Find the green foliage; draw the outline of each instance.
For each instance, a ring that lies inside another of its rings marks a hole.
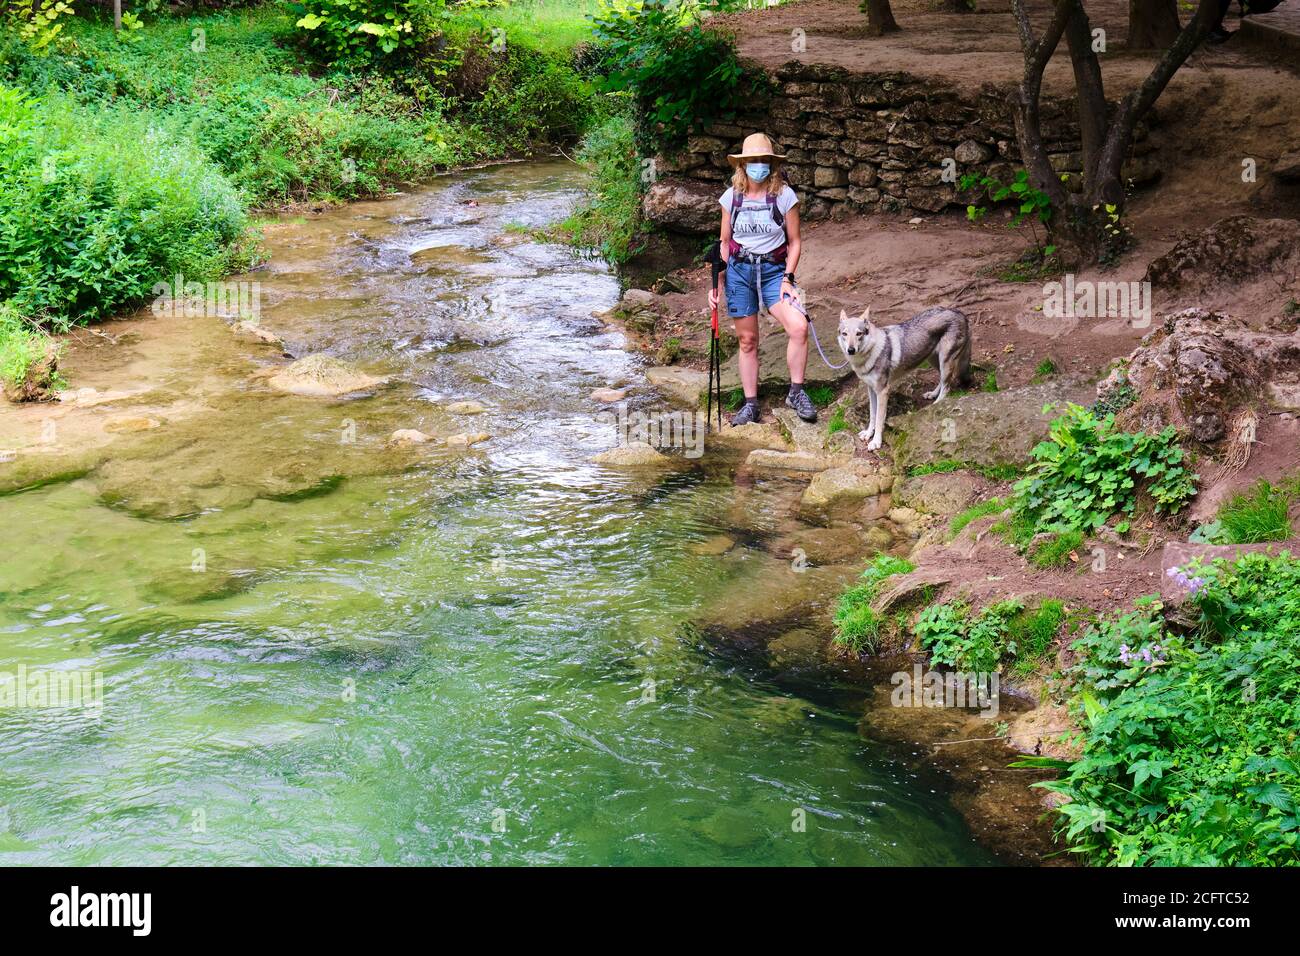
[[[46,351],[48,338],[39,327],[21,317],[13,306],[0,302],[0,383],[7,387],[16,387],[25,381],[31,365],[43,357]]]
[[[985,376],[982,385],[982,390],[987,393],[996,393],[999,389],[996,370],[990,370]]]
[[[1022,469],[1012,464],[982,465],[971,462],[955,460],[939,460],[909,467],[907,471],[908,477],[916,477],[929,474],[946,473],[962,470],[974,472],[996,481],[1004,481],[1014,479],[1022,473]]]
[[[1287,540],[1293,532],[1287,515],[1295,495],[1290,489],[1275,487],[1265,480],[1261,480],[1246,494],[1237,494],[1221,506],[1217,515],[1218,532],[1214,537],[1214,543],[1243,544]]]
[[[658,0],[612,0],[591,18],[595,41],[602,49],[604,65],[608,72],[602,83],[604,90],[632,93],[636,107],[638,145],[648,152],[670,152],[681,145],[690,132],[714,119],[727,116],[740,106],[751,91],[751,81],[743,74],[731,36],[701,25],[701,3]]]
[[[959,533],[974,520],[992,514],[998,513],[1006,509],[1006,502],[999,498],[990,498],[975,504],[953,517],[950,524],[950,530],[954,535]]]
[[[1017,514],[1032,519],[1039,529],[1094,531],[1116,513],[1130,514],[1135,510],[1139,490],[1150,497],[1159,513],[1177,513],[1195,493],[1196,476],[1189,472],[1172,425],[1157,435],[1117,431],[1112,414],[1100,419],[1085,408],[1071,404],[1065,413],[1051,423],[1048,439],[1034,447],[1029,473],[1015,485]],[[1126,520],[1118,528],[1122,532],[1128,529]]]
[[[611,116],[594,126],[587,134],[578,153],[578,159],[592,174],[585,199],[558,228],[576,246],[597,250],[604,259],[617,264],[625,262],[640,249],[641,199],[640,162],[636,146],[633,120],[626,111]]]
[[[1136,403],[1138,397],[1136,391],[1128,381],[1125,373],[1123,380],[1109,389],[1104,397],[1100,398],[1090,406],[1090,410],[1098,417],[1103,417],[1109,414],[1116,414],[1130,407]]]
[[[1189,638],[1171,632],[1164,623],[1159,603],[1148,598],[1133,610],[1099,623],[1073,644],[1079,660],[1072,672],[1082,730],[1082,757],[1065,767],[1061,779],[1039,785],[1068,797],[1059,808],[1060,831],[1073,850],[1093,864],[1203,866],[1298,864],[1300,773],[1294,754],[1300,686],[1300,563],[1287,552],[1277,555],[1257,553],[1195,571],[1204,581],[1183,609],[1194,616],[1197,628]]]
[[[1012,621],[1025,610],[1023,604],[1015,600],[1007,600],[988,606],[972,618],[967,603],[960,601],[931,605],[919,615],[914,628],[921,647],[929,652],[933,663],[963,671],[990,672],[995,671],[1004,655],[1014,656],[1018,649],[1011,628]]]
[[[433,59],[377,70],[305,71],[292,20],[277,6],[199,18],[167,18],[148,23],[125,44],[106,22],[71,21],[63,32],[69,50],[54,44],[37,56],[15,33],[0,34],[0,84],[27,92],[0,92],[0,302],[9,299],[20,314],[58,326],[102,317],[142,299],[157,281],[181,271],[188,280],[204,281],[243,265],[245,207],[307,201],[333,201],[373,195],[455,165],[517,151],[535,141],[576,139],[596,108],[589,87],[559,54],[540,53],[509,36],[508,53],[492,58],[483,81],[461,96],[453,91]],[[482,25],[447,21],[441,56],[484,45]],[[443,9],[439,3],[420,0],[422,17]],[[582,22],[566,5],[564,23]]]
[[[863,573],[859,581],[840,596],[834,618],[835,642],[858,653],[873,653],[878,649],[883,618],[869,606],[877,595],[883,582],[893,575],[910,573],[916,568],[908,560],[881,554],[876,557]]]
[[[818,407],[825,407],[835,400],[836,392],[833,386],[826,384],[813,384],[805,386],[805,392],[813,403]]]
[[[993,204],[1005,202],[1014,204],[1015,208],[1010,225],[1017,228],[1026,222],[1036,220],[1044,225],[1048,223],[1052,214],[1051,202],[1047,194],[1030,185],[1027,171],[1022,168],[1016,172],[1012,182],[1006,184],[986,174],[976,172],[963,175],[958,184],[959,191],[982,190]],[[967,210],[968,220],[977,221],[987,213],[987,207],[968,205]],[[1049,255],[1056,250],[1051,248]]]
[[[1027,557],[1033,566],[1040,569],[1060,568],[1070,564],[1070,555],[1078,549],[1083,543],[1083,534],[1077,530],[1049,533],[1045,538],[1031,548]]]
[[[411,0],[306,0],[286,3],[286,7],[296,18],[295,25],[305,46],[325,62],[346,61],[366,61],[414,49],[418,42],[412,18]]]
[[[828,435],[833,435],[841,431],[847,430],[850,426],[846,419],[846,411],[843,405],[835,408],[828,422],[827,429]]]
[[[681,359],[684,353],[683,344],[680,338],[672,337],[665,340],[660,346],[656,354],[656,360],[661,365],[672,365]]]
[[[57,94],[38,101],[0,86],[0,302],[7,301],[21,314],[64,328],[72,322],[97,319],[145,297],[158,278],[179,273],[198,281],[220,276],[230,264],[228,251],[245,229],[244,208],[234,187],[180,130],[120,106],[93,111]]]
[[[23,3],[7,5],[0,17],[0,21],[12,21],[17,28],[17,34],[34,54],[43,55],[61,45],[61,38],[65,25],[74,15],[73,5],[63,0],[40,0],[36,4]],[[125,14],[123,20],[125,26],[126,18]]]
[[[1055,363],[1052,359],[1048,358],[1041,361],[1035,369],[1035,377],[1039,379],[1044,379],[1052,376],[1056,374],[1058,370]]]
[[[1012,668],[1014,674],[1023,679],[1033,675],[1054,650],[1056,638],[1066,618],[1065,606],[1061,600],[1045,599],[1034,609],[1024,609],[1007,625],[1018,651]]]

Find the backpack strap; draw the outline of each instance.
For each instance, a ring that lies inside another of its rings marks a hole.
[[[769,191],[766,195],[766,201],[770,215],[776,224],[784,229],[784,215],[779,208],[778,201],[779,194],[774,194]],[[744,195],[733,188],[733,195],[730,212],[731,222],[734,230],[735,220],[743,205]],[[781,247],[769,254],[774,262],[785,262],[786,243],[782,242]],[[729,258],[741,253],[741,245],[735,240],[734,235],[729,244],[728,253]],[[784,169],[781,176],[785,179]]]

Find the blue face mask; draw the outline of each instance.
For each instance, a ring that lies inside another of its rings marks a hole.
[[[753,182],[761,182],[767,179],[770,173],[770,166],[766,163],[747,163],[745,167],[746,173],[749,179]]]

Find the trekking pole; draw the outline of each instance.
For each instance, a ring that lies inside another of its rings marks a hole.
[[[711,311],[711,333],[709,355],[709,373],[708,394],[706,408],[706,432],[711,422],[716,393],[717,416],[718,428],[722,428],[721,365],[718,307],[715,303]],[[716,294],[719,275],[726,266],[721,260],[719,250],[715,246],[709,259],[711,263],[711,290]]]

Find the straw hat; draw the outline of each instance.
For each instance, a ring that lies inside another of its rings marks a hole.
[[[727,158],[730,164],[735,168],[745,161],[765,158],[779,163],[783,161],[786,156],[777,152],[771,140],[764,133],[755,133],[746,137],[743,142],[741,151],[736,154],[729,154]]]

